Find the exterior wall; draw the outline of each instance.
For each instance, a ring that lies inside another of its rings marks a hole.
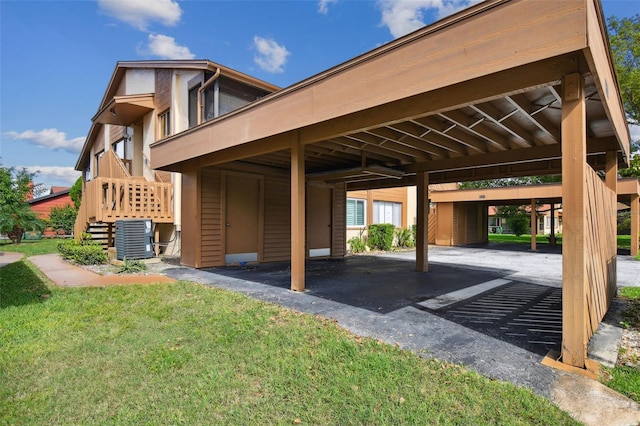
[[[127,69],[125,78],[123,82],[126,88],[124,94],[128,95],[139,94],[145,94],[154,93],[155,85],[155,71],[152,69]]]
[[[172,70],[168,69],[157,69],[155,72],[155,85],[154,89],[156,114],[159,114],[171,107],[172,99]]]
[[[475,202],[462,202],[458,203],[446,202],[441,202],[436,205],[435,245],[456,246],[479,243],[483,243],[488,241],[488,210],[485,203]]]
[[[412,201],[413,210],[409,210],[409,204],[408,200],[410,191],[408,187],[400,187],[398,188],[392,188],[373,190],[349,191],[346,198],[362,199],[366,200],[365,226],[361,227],[354,227],[350,226],[346,228],[346,240],[356,236],[366,235],[366,230],[367,226],[373,223],[373,207],[374,201],[382,201],[400,203],[402,204],[402,222],[401,227],[406,228],[414,224],[416,212],[415,208],[416,204],[416,197],[415,186],[412,194],[414,197]],[[346,214],[346,205],[345,207],[345,216]]]
[[[45,200],[39,201],[36,199],[30,202],[31,208],[40,218],[49,218],[50,212],[53,207],[63,207],[67,205],[73,205],[73,201],[71,199],[68,192],[67,193],[54,197],[48,198]]]
[[[225,201],[223,197],[223,180],[224,168],[205,168],[198,172],[187,172],[182,175],[182,214],[184,218],[181,235],[182,242],[181,257],[182,264],[199,268],[221,266],[225,265],[225,229],[224,224]],[[290,178],[279,172],[270,173],[266,171],[262,173],[251,173],[263,179],[264,185],[263,195],[264,215],[262,219],[263,233],[260,262],[288,261],[291,257],[290,192]],[[332,231],[331,239],[332,249],[332,257],[341,257],[345,255],[346,192],[345,185],[341,184],[333,188]]]
[[[331,250],[333,257],[341,257],[347,255],[346,248],[347,235],[346,218],[346,202],[347,196],[346,185],[345,183],[334,186],[333,191],[333,203],[332,238],[332,245]]]

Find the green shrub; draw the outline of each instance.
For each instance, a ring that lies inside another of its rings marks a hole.
[[[355,236],[348,240],[349,248],[350,252],[353,253],[361,253],[366,251],[367,247],[365,239],[362,237],[355,237]]]
[[[395,227],[391,224],[373,224],[368,226],[368,240],[369,246],[373,249],[383,250],[386,251],[391,250],[393,241]]]
[[[117,272],[119,273],[134,273],[146,271],[147,267],[145,263],[139,260],[128,260],[125,256],[122,264],[119,268]]]
[[[58,244],[58,250],[63,258],[74,262],[81,265],[90,265],[107,263],[108,257],[100,242],[91,240],[89,239],[77,241],[78,240],[66,240]]]
[[[518,237],[525,234],[529,232],[530,223],[527,214],[523,212],[520,212],[507,219],[512,232],[512,233]]]
[[[411,248],[415,247],[415,243],[414,234],[411,229],[397,228],[395,231],[395,238],[397,247],[402,248]]]

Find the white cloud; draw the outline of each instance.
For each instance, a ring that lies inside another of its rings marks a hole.
[[[329,4],[333,4],[337,3],[338,0],[319,0],[318,5],[318,12],[322,14],[327,15],[328,12],[328,8]]]
[[[175,26],[179,21],[182,14],[182,10],[176,1],[172,0],[98,0],[99,5],[104,13],[126,23],[139,30],[146,31],[150,23],[157,22],[166,26]]]
[[[24,140],[39,147],[52,150],[62,150],[74,154],[78,154],[81,150],[85,140],[85,137],[78,137],[71,139],[67,139],[66,133],[60,131],[55,128],[51,128],[38,131],[28,130],[21,133],[13,131],[5,132],[4,135],[14,140]]]
[[[188,47],[184,46],[178,45],[173,37],[160,34],[149,34],[148,37],[149,42],[147,48],[139,53],[152,55],[164,59],[193,59],[195,56]]]
[[[285,70],[283,68],[287,61],[287,57],[291,54],[284,45],[281,45],[274,41],[274,40],[257,36],[254,36],[254,46],[258,53],[254,58],[255,63],[262,69],[268,72],[275,73],[281,73]]]
[[[445,17],[480,1],[481,0],[379,0],[378,4],[381,9],[382,15],[382,24],[388,27],[391,33],[394,38],[400,37],[418,29],[425,25],[423,13],[431,10],[435,12],[437,19]]]
[[[81,174],[81,172],[77,171],[72,167],[52,166],[16,166],[16,169],[20,170],[24,167],[28,172],[37,174],[34,180],[36,182],[42,182],[45,187],[54,186],[72,186]]]

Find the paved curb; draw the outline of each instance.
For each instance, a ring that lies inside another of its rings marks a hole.
[[[140,284],[176,282],[175,280],[164,275],[100,275],[71,264],[63,259],[57,254],[48,254],[29,257],[29,260],[33,263],[53,282],[57,285],[63,287],[99,287],[111,285]]]

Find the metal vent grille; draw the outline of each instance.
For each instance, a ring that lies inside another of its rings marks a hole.
[[[124,260],[124,258],[131,260],[151,258],[153,256],[152,245],[152,224],[150,219],[143,219],[141,220],[120,220],[116,221],[116,258],[119,260]]]

